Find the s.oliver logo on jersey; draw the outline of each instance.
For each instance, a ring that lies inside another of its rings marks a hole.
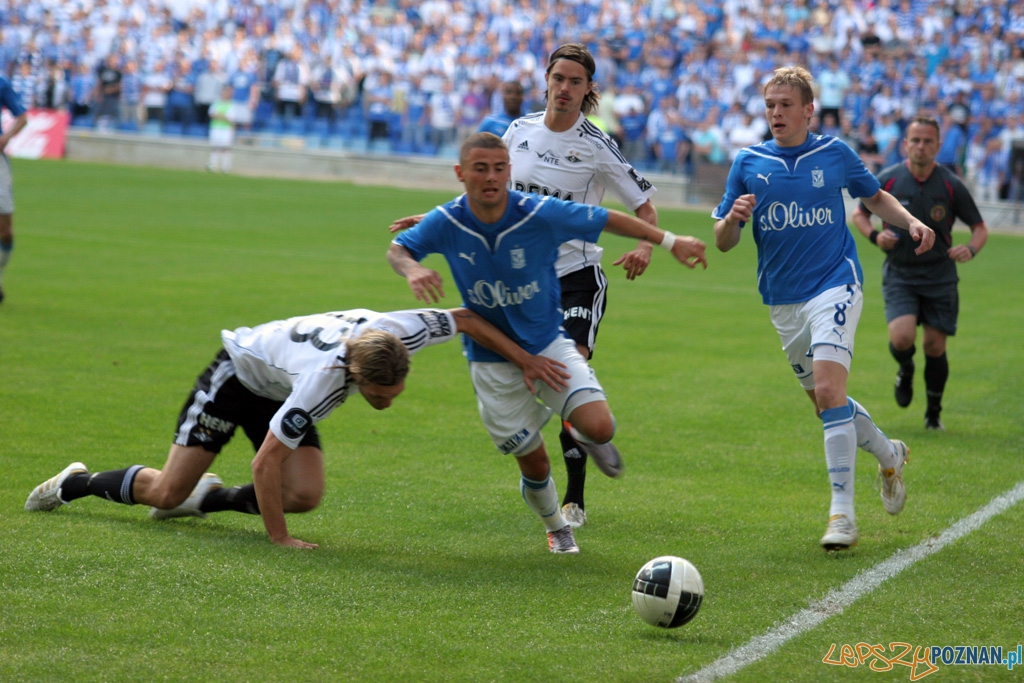
[[[308,430],[312,424],[311,416],[305,411],[299,408],[293,408],[285,414],[282,420],[282,431],[287,438],[294,439],[302,438]]]
[[[759,226],[762,231],[780,231],[789,228],[803,228],[828,225],[833,224],[833,210],[828,207],[819,207],[804,209],[795,201],[790,203],[774,202],[761,212],[759,219]]]
[[[540,291],[539,283],[535,281],[525,285],[521,285],[513,290],[500,280],[493,283],[482,280],[478,280],[473,288],[466,293],[470,303],[488,308],[504,307],[518,305],[535,297]]]

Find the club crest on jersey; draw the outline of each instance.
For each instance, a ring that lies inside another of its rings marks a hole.
[[[511,266],[516,269],[521,269],[526,267],[525,249],[520,248],[510,250],[511,262]]]
[[[823,170],[819,169],[814,169],[811,174],[812,178],[812,186],[816,188],[820,188],[824,187],[824,177]]]
[[[447,315],[442,312],[439,311],[426,314],[420,312],[418,316],[427,328],[430,338],[438,338],[451,336],[452,332]]]
[[[946,218],[947,213],[945,207],[941,205],[936,205],[931,208],[929,215],[932,220],[937,223],[942,223]]]
[[[570,151],[565,158],[569,163],[575,164],[582,163],[583,160],[578,156],[576,155],[574,151]]]

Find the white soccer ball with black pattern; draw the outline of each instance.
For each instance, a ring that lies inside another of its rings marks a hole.
[[[704,595],[704,587],[701,575],[692,563],[683,558],[672,556],[661,556],[646,563],[638,572],[633,582],[632,597],[633,604],[640,617],[650,625],[665,628],[674,628],[684,625],[694,618],[700,609]]]

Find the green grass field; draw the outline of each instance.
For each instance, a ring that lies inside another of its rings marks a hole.
[[[7,295],[0,316],[0,681],[503,681],[666,682],[701,669],[898,552],[926,541],[1024,479],[1022,332],[1024,239],[995,235],[976,261],[961,267],[961,334],[952,340],[943,434],[924,431],[922,373],[911,409],[895,406],[880,292],[880,252],[859,240],[868,283],[850,390],[887,433],[911,445],[907,507],[899,517],[886,516],[874,486],[875,459],[861,451],[856,476],[860,545],[845,554],[828,555],[818,546],[829,508],[820,423],[787,366],[755,285],[755,253],[749,234],[729,255],[710,250],[708,271],[689,272],[658,249],[650,272],[632,284],[610,267],[611,299],[594,362],[617,418],[627,473],[615,482],[591,467],[587,495],[589,524],[577,533],[580,556],[550,555],[541,524],[520,500],[516,465],[495,452],[479,421],[465,365],[456,343],[418,353],[406,391],[391,409],[379,413],[355,398],[321,424],[329,489],[316,512],[288,517],[292,535],[321,545],[317,552],[280,549],[268,541],[259,518],[224,512],[204,520],[150,521],[145,510],[87,498],[49,514],[22,511],[29,490],[76,459],[94,471],[163,463],[179,409],[195,379],[219,349],[219,330],[301,314],[360,307],[388,310],[418,306],[405,284],[385,263],[389,221],[450,199],[435,193],[60,162],[14,160],[17,247],[3,283]],[[983,645],[1013,649],[1022,641],[1024,506],[1017,505],[959,541],[901,573],[832,618],[727,679],[731,681],[908,681],[908,667],[834,666],[822,662],[833,644]],[[644,562],[663,553],[687,557],[701,570],[708,593],[699,616],[683,628],[666,632],[641,623],[630,603],[631,578]],[[1024,668],[941,666],[927,681],[1020,681]],[[238,437],[212,467],[229,485],[249,482],[251,448]],[[712,241],[708,214],[661,210],[662,227]],[[632,245],[611,235],[604,240],[607,264]],[[558,457],[552,472],[564,489],[564,469]],[[448,308],[459,304],[447,273]],[[548,425],[548,444],[557,448],[555,425]]]

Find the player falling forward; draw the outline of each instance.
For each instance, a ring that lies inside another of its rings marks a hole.
[[[175,439],[162,470],[138,466],[92,474],[78,461],[31,491],[24,508],[30,511],[48,511],[89,495],[128,505],[152,505],[151,518],[195,516],[226,510],[261,515],[268,535],[278,545],[300,548],[319,547],[290,536],[284,514],[316,509],[324,492],[323,456],[316,424],[357,392],[376,410],[387,409],[404,390],[410,355],[425,347],[452,340],[460,332],[522,369],[521,384],[532,387],[537,379],[555,394],[564,386],[567,375],[557,361],[528,354],[478,315],[465,309],[423,309],[383,313],[359,309],[298,317],[222,332],[223,348],[199,379],[180,413]],[[205,472],[238,427],[242,428],[256,449],[252,484],[224,489],[220,477]]]

